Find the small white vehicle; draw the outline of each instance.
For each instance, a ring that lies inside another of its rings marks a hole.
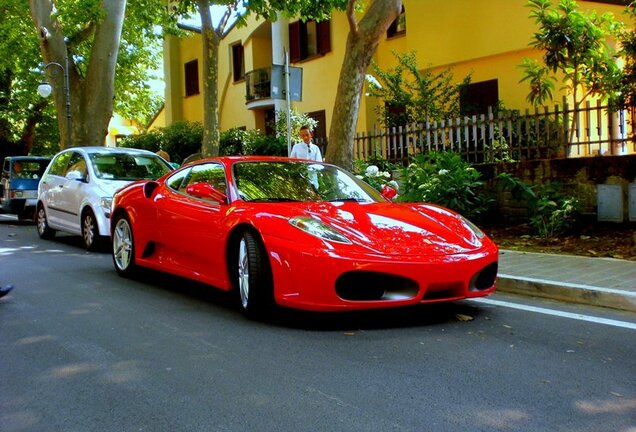
[[[43,175],[38,187],[38,196],[36,214],[36,227],[41,239],[52,239],[58,230],[82,236],[83,244],[87,250],[95,250],[104,238],[110,236],[110,211],[113,194],[120,188],[133,181],[141,179],[156,179],[172,170],[171,165],[161,157],[149,151],[137,149],[105,147],[77,147],[64,150],[54,156]]]

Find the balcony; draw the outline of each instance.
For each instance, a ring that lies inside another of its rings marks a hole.
[[[272,67],[267,67],[265,68],[255,69],[245,74],[246,92],[246,104],[248,109],[253,109],[268,106],[272,106],[274,102],[272,95],[271,87]]]

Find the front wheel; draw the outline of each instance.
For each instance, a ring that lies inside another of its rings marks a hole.
[[[273,285],[270,267],[267,258],[266,252],[262,243],[254,233],[247,231],[240,238],[238,245],[236,276],[236,285],[238,289],[241,305],[243,310],[246,315],[252,318],[259,318],[264,317],[273,305]]]
[[[115,226],[113,231],[112,248],[112,252],[113,260],[117,273],[123,276],[130,276],[135,272],[136,268],[134,253],[134,240],[132,230],[129,219],[124,215],[120,215],[114,220]]]
[[[81,221],[81,230],[83,243],[86,250],[90,251],[94,251],[98,249],[100,243],[101,237],[100,237],[96,219],[94,214],[92,210],[86,210],[83,214]]]
[[[46,212],[42,204],[37,207],[36,221],[36,225],[38,234],[41,239],[50,239],[54,238],[55,234],[55,230],[51,229],[49,226],[47,217]]]

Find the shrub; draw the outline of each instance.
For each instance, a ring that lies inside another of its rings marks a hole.
[[[500,187],[505,190],[509,190],[514,198],[526,202],[528,207],[530,225],[536,234],[545,239],[549,239],[556,235],[572,229],[576,222],[580,209],[580,203],[577,198],[562,194],[562,185],[555,183],[538,186],[529,186],[517,178],[507,173],[502,173],[498,177]]]
[[[403,192],[399,200],[403,202],[431,202],[452,209],[468,217],[477,218],[486,213],[493,202],[493,198],[484,193],[484,182],[480,180],[481,174],[454,152],[433,152],[425,154],[419,154],[414,157],[411,164],[402,171]]]

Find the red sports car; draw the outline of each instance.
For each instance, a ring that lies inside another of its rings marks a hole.
[[[295,159],[267,157],[221,157],[193,162],[154,181],[138,181],[119,190],[114,196],[111,229],[114,265],[119,275],[127,275],[142,266],[200,281],[223,290],[237,290],[244,313],[253,316],[261,315],[275,305],[318,311],[334,311],[393,307],[485,296],[494,292],[498,265],[498,248],[482,231],[462,216],[436,205],[394,203],[352,174],[333,165]]]

